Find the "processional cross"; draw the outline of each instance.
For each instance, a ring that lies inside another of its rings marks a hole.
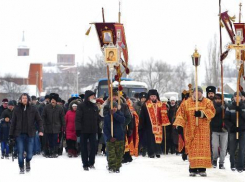
[[[235,38],[235,44],[232,44],[228,45],[228,49],[235,49],[236,58],[237,62],[237,68],[240,69],[241,61],[241,51],[244,50],[245,50],[245,44],[243,44],[241,43],[243,39],[241,36],[242,35],[236,35]]]

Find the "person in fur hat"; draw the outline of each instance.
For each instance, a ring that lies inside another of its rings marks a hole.
[[[161,147],[163,130],[163,128],[161,127],[170,125],[170,124],[167,113],[167,109],[166,104],[162,103],[160,100],[157,90],[152,89],[148,92],[146,101],[143,105],[141,109],[140,118],[140,124],[147,136],[147,147],[148,157],[153,158],[155,157],[160,158],[161,151]]]
[[[213,101],[216,93],[216,87],[212,86],[208,86],[206,89],[207,98]]]
[[[44,124],[44,130],[48,140],[49,146],[49,156],[46,157],[54,158],[58,157],[58,146],[57,142],[58,140],[58,136],[61,131],[65,131],[65,123],[64,112],[63,108],[59,105],[58,106],[57,102],[59,98],[59,95],[55,93],[51,93],[50,96],[50,98],[51,104],[46,105],[43,111],[42,116]]]

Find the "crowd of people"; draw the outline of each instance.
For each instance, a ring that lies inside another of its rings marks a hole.
[[[189,160],[190,164],[189,168],[190,176],[207,176],[206,169],[212,167],[216,168],[219,160],[219,169],[225,169],[224,164],[228,150],[230,157],[230,167],[232,171],[244,172],[245,168],[244,164],[245,136],[245,93],[234,94],[232,103],[222,104],[222,96],[216,92],[216,87],[210,86],[206,88],[207,97],[203,97],[203,91],[201,87],[183,95],[182,101],[178,102],[173,96],[168,99],[160,100],[157,90],[151,89],[147,93],[143,92],[135,94],[134,98],[130,98],[124,93],[119,92],[115,87],[112,92],[112,97],[96,98],[95,93],[89,90],[81,95],[72,95],[66,103],[56,92],[39,98],[23,93],[17,101],[13,100],[3,99],[0,108],[0,128],[1,158],[9,159],[10,155],[14,158],[18,158],[18,163],[21,175],[31,170],[31,162],[33,155],[42,155],[49,158],[56,158],[63,153],[63,149],[69,158],[81,156],[84,171],[95,169],[95,160],[97,154],[105,155],[108,162],[107,170],[111,173],[119,173],[123,163],[133,162],[132,156],[140,156],[154,158],[160,158],[162,154],[166,155],[170,154],[181,155],[183,160]],[[198,92],[198,103],[196,107],[196,92]],[[239,106],[235,103],[239,100]],[[239,122],[237,126],[237,115]]]

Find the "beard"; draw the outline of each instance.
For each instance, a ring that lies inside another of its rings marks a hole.
[[[151,101],[154,103],[158,102],[157,101],[156,99]]]

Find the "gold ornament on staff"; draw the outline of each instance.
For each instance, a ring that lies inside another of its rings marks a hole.
[[[242,52],[242,50],[245,50],[245,44],[242,44],[242,41],[243,39],[238,33],[235,37],[235,44],[232,44],[228,45],[228,49],[234,49],[235,51],[235,53],[237,68],[239,71],[237,81],[237,86],[236,105],[239,106],[239,98],[238,100],[240,89],[239,90],[240,76],[240,68],[242,64],[241,56]],[[240,112],[236,111],[236,126],[238,129],[239,125],[239,113]],[[236,132],[236,139],[239,139],[239,132]]]
[[[195,65],[195,90],[196,96],[195,94],[196,99],[195,97],[196,103],[196,111],[198,111],[198,77],[197,68],[200,64],[201,55],[198,53],[197,48],[195,48],[195,51],[192,56],[192,62],[194,67]],[[198,126],[198,117],[196,117],[196,126]]]

